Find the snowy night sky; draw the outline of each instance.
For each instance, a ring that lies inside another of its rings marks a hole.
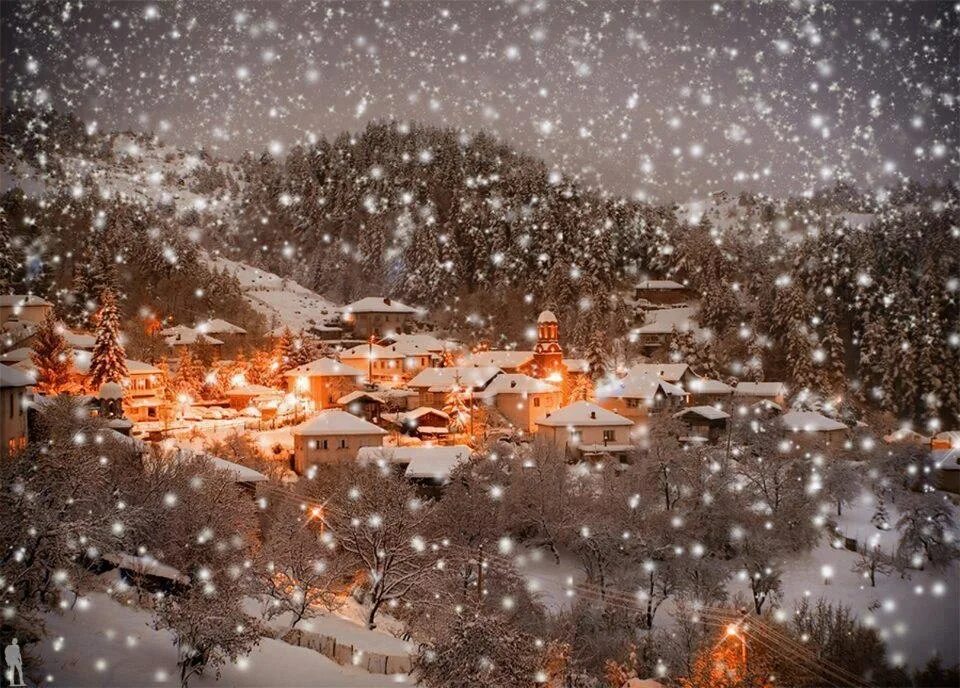
[[[929,182],[957,178],[957,118],[960,72],[959,5],[952,3],[783,3],[762,6],[727,3],[537,2],[222,3],[2,2],[2,78],[5,102],[51,103],[60,110],[75,110],[91,127],[155,131],[165,142],[206,147],[232,157],[247,149],[282,152],[299,141],[361,129],[368,120],[390,118],[490,131],[570,174],[618,193],[659,200],[681,199],[719,189],[751,188],[771,193],[799,193],[844,177],[862,185],[887,184],[901,175]]]

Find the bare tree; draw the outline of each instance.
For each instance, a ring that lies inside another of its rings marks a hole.
[[[426,540],[431,528],[433,504],[419,500],[410,486],[380,467],[357,467],[341,472],[341,480],[329,500],[328,519],[340,549],[351,557],[354,563],[367,573],[371,604],[367,621],[368,628],[375,628],[376,615],[384,603],[403,598],[437,571],[437,555]]]
[[[574,525],[570,499],[570,471],[561,450],[545,440],[536,439],[533,443],[519,452],[512,465],[512,479],[508,497],[508,502],[513,528],[536,536],[538,544],[546,545],[554,555],[555,560],[559,564],[559,554],[557,546],[566,536]]]
[[[348,558],[337,553],[334,539],[328,532],[321,536],[320,531],[323,514],[314,507],[303,509],[291,501],[282,499],[266,513],[267,524],[264,530],[263,541],[253,561],[256,589],[267,601],[266,617],[270,619],[289,614],[288,624],[291,631],[303,619],[312,617],[320,610],[332,611],[341,607],[351,572]]]
[[[859,550],[859,555],[857,560],[852,567],[852,572],[860,574],[864,577],[869,579],[871,587],[876,587],[876,575],[889,575],[893,569],[893,563],[891,558],[881,550],[879,544],[870,547],[862,546]]]

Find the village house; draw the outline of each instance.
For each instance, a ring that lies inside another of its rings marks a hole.
[[[489,366],[479,367],[465,366],[454,366],[445,368],[428,368],[423,370],[407,383],[407,387],[419,393],[419,406],[443,407],[447,395],[455,387],[467,392],[467,396],[484,391],[493,379],[498,375],[503,374],[500,368]]]
[[[195,329],[201,333],[218,340],[222,342],[223,353],[232,354],[242,348],[247,337],[247,331],[240,327],[227,321],[220,319],[211,319],[198,324]]]
[[[53,309],[53,304],[38,296],[30,294],[0,294],[0,323],[4,323],[12,318],[24,323],[38,324],[44,321]]]
[[[308,399],[316,410],[337,406],[337,400],[346,394],[357,389],[359,380],[366,375],[361,371],[329,358],[322,358],[284,372],[288,391],[299,397]]]
[[[696,296],[692,290],[672,280],[644,280],[636,285],[635,296],[636,301],[646,301],[652,304],[658,304],[669,305],[687,302]]]
[[[446,446],[417,446],[378,448],[367,447],[359,450],[357,459],[362,464],[389,465],[399,474],[419,487],[422,495],[428,497],[437,497],[443,485],[447,484],[453,471],[460,465],[469,461],[472,451],[467,445],[450,445]]]
[[[162,330],[160,334],[164,337],[166,344],[171,350],[174,356],[180,356],[187,348],[197,355],[203,358],[208,357],[213,360],[221,359],[223,352],[224,341],[203,333],[198,330],[184,326],[177,326]]]
[[[726,429],[730,415],[712,406],[694,406],[675,413],[674,417],[680,419],[687,424],[693,437],[702,438],[712,443],[717,442]]]
[[[598,406],[621,415],[636,423],[645,419],[652,411],[669,410],[684,407],[690,395],[682,388],[655,376],[645,374],[635,375],[630,374],[624,378],[607,382],[598,387],[595,394]]]
[[[562,404],[562,391],[559,387],[525,374],[512,374],[504,373],[494,378],[490,385],[481,393],[482,397],[489,400],[502,415],[515,427],[525,432],[535,432],[537,420],[559,409]]]
[[[336,400],[336,404],[344,410],[369,422],[380,425],[381,420],[381,414],[387,401],[383,396],[376,392],[361,390],[356,390],[345,395]]]
[[[403,327],[416,312],[414,308],[385,297],[366,297],[343,307],[341,317],[343,322],[351,329],[355,337],[367,339],[372,336],[388,336],[402,331]]]
[[[741,381],[734,387],[733,394],[736,403],[754,404],[759,401],[768,401],[783,407],[787,396],[787,389],[785,384],[781,382],[753,382]]]
[[[311,465],[354,460],[362,447],[382,447],[383,436],[388,433],[379,427],[340,409],[326,409],[309,421],[294,428],[294,469],[302,475]]]
[[[151,364],[135,360],[127,359],[125,363],[129,375],[121,382],[123,389],[123,413],[130,421],[137,422],[159,420],[160,410],[164,403],[161,397],[161,370]],[[99,390],[90,389],[88,384],[91,361],[91,353],[83,350],[73,350],[73,364],[70,369],[70,386],[73,392],[97,393]],[[36,378],[36,367],[30,358],[18,363],[15,367],[28,375],[32,380]]]
[[[443,439],[448,435],[449,431],[448,427],[450,418],[444,411],[429,407],[421,407],[408,411],[401,411],[394,413],[384,413],[381,417],[385,422],[390,424],[403,434],[422,439]]]
[[[690,396],[689,403],[696,405],[721,405],[728,406],[733,396],[733,387],[720,381],[701,377],[696,377],[689,382],[686,389]]]
[[[780,416],[780,421],[787,430],[795,434],[795,439],[802,441],[806,439],[833,444],[841,443],[847,438],[849,431],[846,425],[814,411],[790,411]]]
[[[249,384],[231,388],[225,391],[224,395],[228,400],[230,407],[238,411],[270,401],[271,402],[279,400],[283,395],[283,393],[273,388],[262,385],[253,384]]]
[[[652,310],[645,313],[643,324],[630,333],[645,354],[652,354],[658,350],[667,348],[675,332],[697,331],[696,324],[694,320],[696,311],[695,307],[679,307],[659,310]]]
[[[634,424],[630,419],[587,401],[578,401],[557,410],[536,421],[539,434],[572,457],[577,458],[587,455],[607,453],[623,455],[631,449],[630,432]]]
[[[429,333],[397,333],[380,339],[378,343],[385,346],[392,346],[406,357],[413,357],[428,356],[430,360],[429,364],[420,366],[421,368],[430,365],[441,365],[446,355],[455,355],[460,352],[461,346],[455,342],[441,339]],[[410,372],[415,374],[419,370]]]
[[[12,367],[0,364],[0,458],[9,456],[25,447],[28,435],[27,412],[25,406],[27,399],[28,388],[34,384],[33,379],[22,371]]]
[[[394,348],[372,343],[366,343],[347,349],[340,353],[340,359],[342,363],[358,370],[364,371],[366,380],[370,382],[380,381],[385,382],[401,382],[407,373],[405,369],[406,357]],[[429,355],[420,358],[414,357],[412,367],[419,370],[430,365]]]
[[[697,377],[687,363],[638,363],[629,368],[627,372],[627,376],[648,376],[657,377],[670,383],[683,387],[688,386],[691,381]]]

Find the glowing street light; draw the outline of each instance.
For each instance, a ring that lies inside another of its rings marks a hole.
[[[741,656],[744,667],[746,667],[747,654],[746,653],[746,641],[744,636],[740,632],[739,626],[735,624],[729,624],[726,629],[726,637],[734,637],[739,639],[741,644]]]

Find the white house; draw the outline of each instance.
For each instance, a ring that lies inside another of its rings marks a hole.
[[[625,378],[610,381],[603,384],[596,390],[597,403],[604,408],[622,415],[636,422],[646,418],[650,411],[655,410],[679,408],[685,405],[688,396],[687,392],[682,388],[653,375],[629,375]]]
[[[373,335],[386,336],[400,332],[409,318],[415,314],[415,309],[400,302],[386,297],[367,297],[343,306],[341,317],[344,323],[351,327],[355,336],[366,338]]]
[[[310,465],[350,460],[354,460],[362,447],[380,447],[387,432],[381,428],[348,412],[337,409],[328,409],[319,413],[316,417],[294,429],[294,446],[295,470],[302,474]]]
[[[834,442],[842,442],[847,436],[848,428],[845,424],[827,417],[815,411],[790,411],[780,416],[780,421],[788,431],[821,441]]]
[[[591,402],[578,401],[557,410],[536,421],[538,433],[569,454],[577,457],[588,454],[611,453],[624,453],[630,449],[630,430],[634,424],[631,420]]]

